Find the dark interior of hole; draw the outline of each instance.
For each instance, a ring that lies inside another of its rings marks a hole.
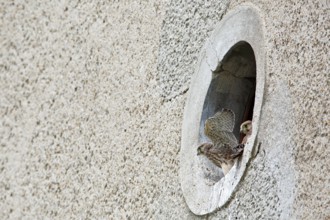
[[[235,124],[234,133],[239,142],[241,141],[243,137],[239,132],[239,128],[241,123],[247,120],[252,120],[255,95],[256,79],[256,63],[254,53],[252,47],[246,42],[239,42],[230,49],[219,64],[217,68],[213,73],[212,80],[205,99],[200,126],[200,142],[208,141],[204,134],[204,124],[206,119],[214,115],[218,111],[224,108],[233,110],[235,114]]]

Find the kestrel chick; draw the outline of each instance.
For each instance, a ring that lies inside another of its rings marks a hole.
[[[214,145],[211,143],[205,143],[201,145],[200,145],[197,150],[197,155],[203,154],[217,166],[221,168],[222,168],[223,171],[225,175],[227,174],[234,164],[235,160],[235,158],[242,154],[244,148],[244,144],[240,144],[233,148],[226,144],[223,144],[220,148],[219,145]]]
[[[242,154],[245,145],[239,145],[237,140],[233,133],[235,122],[235,116],[234,112],[228,109],[224,109],[221,111],[217,112],[214,116],[207,119],[205,123],[204,132],[206,136],[210,138],[213,143],[205,143],[199,146],[197,150],[197,155],[203,154],[216,165],[219,167],[221,167],[225,175],[227,174],[234,164],[235,158]]]
[[[252,121],[248,120],[248,121],[243,122],[240,127],[240,132],[244,134],[245,134],[245,136],[242,141],[242,145],[243,144],[247,143],[247,139],[251,136],[252,132]]]

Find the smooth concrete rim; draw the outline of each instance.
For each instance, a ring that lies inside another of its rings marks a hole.
[[[233,193],[237,190],[237,186],[244,174],[253,153],[257,144],[257,137],[265,84],[265,58],[263,22],[259,15],[258,9],[249,4],[240,6],[229,12],[216,27],[212,35],[202,49],[196,71],[192,79],[184,112],[182,131],[182,135],[180,157],[180,175],[181,185],[186,202],[191,211],[197,215],[202,215],[213,212],[226,204],[230,199]],[[212,73],[226,54],[234,45],[240,41],[244,41],[250,44],[254,51],[256,62],[256,88],[254,109],[253,116],[253,132],[246,146],[242,158],[234,166],[226,176],[213,185],[207,183],[201,169],[198,165],[198,158],[196,154],[196,150],[199,144],[199,127],[205,98],[212,79]]]

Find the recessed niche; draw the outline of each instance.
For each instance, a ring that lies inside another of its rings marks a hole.
[[[255,93],[256,77],[256,63],[254,53],[252,47],[246,42],[241,41],[236,44],[226,53],[224,57],[219,63],[215,71],[212,71],[212,78],[204,101],[201,119],[199,129],[199,143],[210,142],[204,133],[204,127],[206,119],[213,116],[217,112],[222,110],[223,108],[230,109],[235,113],[235,122],[234,133],[238,141],[241,142],[243,136],[239,134],[240,124],[247,120],[252,120]],[[207,159],[201,156],[200,158],[201,166],[205,167],[204,171],[205,175],[205,178],[209,178],[210,182],[214,181],[216,182],[220,180],[223,176],[218,167],[216,167]]]
[[[257,10],[251,5],[239,7],[228,13],[216,27],[212,35],[201,51],[199,61],[191,83],[184,113],[180,157],[180,180],[185,200],[192,212],[198,215],[203,215],[219,209],[229,201],[244,173],[255,149],[259,120],[264,88],[265,55],[262,23]],[[237,139],[241,141],[242,137],[239,133],[239,125],[246,120],[253,120],[253,132],[246,145],[243,154],[228,173],[224,176],[221,169],[212,164],[208,159],[202,156],[197,156],[197,147],[202,143],[209,141],[204,134],[204,124],[207,119],[223,108],[233,109],[236,118],[234,132]]]

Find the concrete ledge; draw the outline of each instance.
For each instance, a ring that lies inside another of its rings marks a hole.
[[[223,206],[229,201],[237,186],[244,174],[248,164],[258,144],[256,139],[258,131],[260,113],[262,104],[264,90],[265,76],[265,57],[263,31],[263,24],[257,10],[252,5],[244,5],[237,8],[227,14],[215,29],[213,34],[202,49],[199,59],[198,65],[190,86],[189,93],[185,108],[182,129],[182,136],[180,156],[180,176],[183,193],[187,203],[192,212],[198,215],[203,215],[214,211]],[[212,76],[227,53],[233,46],[242,41],[248,43],[252,48],[255,56],[256,66],[256,84],[255,101],[253,113],[253,132],[251,137],[245,148],[243,156],[234,166],[227,175],[223,177],[219,168],[206,164],[201,163],[199,158],[196,153],[197,146],[203,141],[200,134],[201,123],[203,111],[203,106],[212,80]],[[215,177],[206,176],[204,170],[206,165],[209,170]]]

